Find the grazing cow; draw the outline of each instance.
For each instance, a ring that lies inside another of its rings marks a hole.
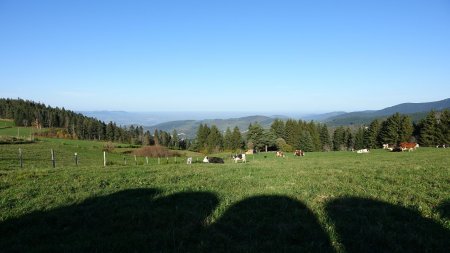
[[[398,147],[393,148],[391,151],[394,152],[402,152],[403,151],[402,148]]]
[[[222,158],[216,157],[211,157],[205,156],[205,158],[203,160],[204,163],[224,163],[224,160]]]
[[[233,156],[233,160],[235,161],[236,164],[238,161],[241,161],[245,163],[246,163],[246,155],[244,154],[237,154]]]
[[[246,151],[245,154],[254,154],[254,150],[252,149],[250,149]]]
[[[187,160],[187,164],[192,164],[192,157],[188,157]]]
[[[355,151],[360,154],[365,153],[369,153],[370,152],[369,149],[362,149]]]
[[[304,152],[301,150],[296,150],[295,149],[294,156],[304,156]]]
[[[401,151],[409,150],[407,151],[412,151],[419,147],[419,144],[418,144],[414,142],[410,143],[406,142],[402,142],[401,144],[400,142],[400,148],[403,150]]]
[[[277,151],[276,154],[277,157],[285,157],[284,153],[281,151]]]
[[[444,144],[442,145],[436,145],[436,149],[437,148],[441,147],[445,149],[446,147],[446,145]]]

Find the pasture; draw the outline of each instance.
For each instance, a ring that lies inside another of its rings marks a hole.
[[[109,252],[149,251],[167,252],[280,252],[450,252],[450,149],[420,148],[413,152],[394,153],[383,150],[374,150],[367,154],[352,152],[307,153],[304,157],[295,157],[291,153],[284,158],[276,157],[275,153],[263,153],[247,156],[247,163],[236,163],[227,157],[224,164],[209,164],[195,163],[188,165],[180,157],[176,164],[173,157],[158,165],[157,159],[150,159],[149,164],[140,156],[135,164],[134,157],[122,152],[130,148],[124,147],[107,154],[109,163],[103,168],[103,143],[97,142],[50,139],[44,139],[32,144],[0,145],[0,249],[5,252],[36,252],[49,251],[80,252],[84,251]],[[56,169],[50,166],[50,148],[56,151]],[[24,168],[18,166],[18,148],[24,151]],[[77,151],[81,163],[76,167],[72,157]],[[223,157],[231,154],[217,154]]]

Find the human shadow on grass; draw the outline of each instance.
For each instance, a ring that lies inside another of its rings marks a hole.
[[[333,200],[327,204],[326,211],[335,225],[337,233],[347,252],[450,252],[450,235],[449,231],[433,220],[424,217],[417,211],[376,200],[370,199],[350,197]]]
[[[448,200],[446,200],[441,203],[440,204],[437,208],[438,213],[439,213],[442,218],[445,218],[450,220],[450,199]]]
[[[204,248],[206,252],[334,252],[327,234],[322,228],[316,217],[303,203],[285,196],[265,196],[263,195],[249,198],[237,203],[229,208],[218,221],[211,225],[207,230],[208,239],[205,242]]]
[[[79,204],[55,209],[48,211],[36,212],[14,219],[0,223],[0,252],[146,252],[177,251],[181,252],[195,251],[199,244],[204,227],[204,221],[216,207],[218,200],[214,194],[206,192],[192,192],[178,193],[160,198],[154,198],[160,192],[155,189],[134,189],[119,192],[106,196],[89,199]]]

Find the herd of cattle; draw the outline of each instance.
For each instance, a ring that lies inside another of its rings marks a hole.
[[[419,148],[419,144],[414,142],[402,142],[398,145],[388,144],[383,144],[382,147],[384,149],[393,152],[413,151]],[[248,151],[245,153],[232,155],[231,158],[236,163],[241,162],[245,163],[247,162],[246,158],[246,154],[249,154]],[[224,159],[219,157],[211,157],[205,156],[202,163],[224,163]],[[295,150],[294,156],[300,156],[300,157],[305,155],[304,151],[300,150]],[[363,153],[368,153],[371,151],[366,148],[362,149],[356,151],[356,153],[362,154]],[[276,157],[286,157],[283,151],[276,151]],[[192,164],[192,157],[187,157],[187,164]],[[436,148],[446,148],[446,144],[436,146]]]

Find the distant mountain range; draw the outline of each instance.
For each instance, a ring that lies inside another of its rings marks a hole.
[[[423,118],[429,111],[433,110],[440,111],[444,109],[450,109],[450,98],[439,101],[426,103],[406,103],[400,104],[380,110],[372,110],[353,112],[332,112],[328,113],[303,116],[296,116],[274,115],[267,116],[261,115],[225,118],[228,115],[236,115],[236,113],[214,112],[163,112],[133,113],[117,111],[112,111],[80,112],[87,116],[95,117],[103,121],[114,121],[120,125],[143,125],[145,129],[152,132],[156,129],[171,132],[176,129],[178,133],[189,138],[194,137],[200,124],[215,125],[223,132],[228,126],[231,130],[237,125],[241,131],[246,131],[250,123],[257,122],[265,128],[269,128],[272,123],[276,118],[283,119],[294,118],[308,121],[312,120],[325,123],[330,126],[351,125],[369,124],[372,121],[377,118],[383,119],[397,112],[411,116],[414,122]],[[222,116],[223,118],[217,118]]]
[[[362,124],[367,124],[377,118],[384,118],[389,116],[398,112],[402,114],[406,114],[411,116],[414,121],[416,121],[420,119],[430,111],[433,110],[440,111],[447,108],[450,108],[450,98],[439,101],[423,103],[404,103],[382,109],[383,110],[373,110],[354,112],[346,113],[327,118],[323,121],[327,124],[333,126],[345,125]]]

